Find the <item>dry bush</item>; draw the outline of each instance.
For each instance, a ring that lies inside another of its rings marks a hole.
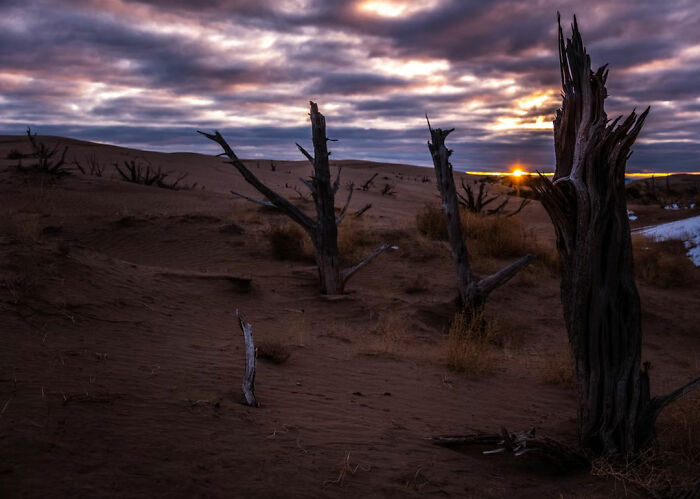
[[[639,280],[658,287],[664,288],[689,286],[697,281],[698,271],[686,254],[686,250],[682,242],[677,240],[661,241],[654,241],[643,236],[633,236],[633,244],[635,271],[636,276]]]
[[[291,223],[284,223],[284,224],[273,226],[268,229],[265,234],[268,241],[269,241],[273,256],[279,260],[313,261],[313,256],[310,249],[311,243],[306,233],[296,225]]]
[[[691,489],[698,478],[697,471],[700,467],[700,393],[691,393],[668,407],[660,416],[658,428],[659,432],[657,445],[638,454],[624,459],[599,458],[592,462],[592,474],[596,476],[611,477],[616,479],[626,491],[630,486],[645,490],[651,497],[681,497],[680,494]]]
[[[447,226],[444,213],[439,205],[426,203],[416,215],[416,225],[419,232],[431,239],[442,240],[447,240],[448,236],[447,230]]]
[[[543,356],[541,372],[542,379],[546,384],[562,386],[562,387],[571,388],[575,386],[573,366],[570,356],[567,351],[557,353],[549,353]]]
[[[291,354],[288,347],[279,340],[263,340],[258,342],[257,347],[257,357],[275,364],[282,364],[287,361]]]
[[[342,260],[347,263],[355,263],[365,257],[369,251],[374,249],[379,240],[376,232],[372,231],[365,220],[352,217],[346,217],[338,229],[338,246],[339,254]]]
[[[369,355],[377,355],[395,358],[400,355],[403,341],[406,335],[406,318],[394,311],[390,311],[381,315],[375,327],[373,337],[367,339],[367,343],[366,347],[362,353]]]
[[[528,252],[530,245],[520,220],[515,218],[495,216],[486,216],[463,211],[461,215],[463,229],[468,240],[474,241],[470,246],[475,253],[502,258],[519,257]]]
[[[449,330],[446,343],[446,349],[447,365],[453,369],[471,376],[479,376],[491,372],[493,368],[493,358],[491,345],[496,335],[492,323],[484,320],[483,312],[469,320],[462,311],[456,313]]]

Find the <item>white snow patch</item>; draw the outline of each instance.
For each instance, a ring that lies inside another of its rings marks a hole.
[[[672,240],[679,240],[684,241],[684,245],[688,250],[687,254],[696,266],[700,266],[700,215],[697,216],[645,228],[635,232],[657,241]]]

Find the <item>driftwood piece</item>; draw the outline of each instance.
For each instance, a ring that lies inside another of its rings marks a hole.
[[[639,116],[633,111],[623,120],[621,116],[609,122],[604,107],[608,71],[605,65],[593,72],[574,16],[571,39],[565,40],[559,23],[559,56],[563,101],[554,121],[556,168],[552,181],[541,175],[534,187],[554,226],[562,272],[561,297],[569,342],[573,354],[578,395],[579,431],[582,446],[598,454],[623,455],[636,452],[655,441],[655,423],[658,416],[667,405],[700,385],[700,377],[668,395],[651,398],[648,364],[641,368],[642,341],[640,301],[635,281],[632,247],[625,195],[625,166],[633,145],[646,119],[649,107]]]
[[[449,160],[452,151],[445,146],[445,138],[455,129],[445,130],[432,128],[428,122],[431,139],[428,145],[433,161],[442,202],[442,208],[447,221],[447,228],[449,241],[455,264],[457,276],[457,285],[462,306],[467,315],[471,317],[484,306],[488,294],[498,287],[504,284],[514,276],[532,260],[532,255],[526,255],[498,272],[483,279],[477,277],[470,265],[466,242],[463,236],[458,199],[456,192],[452,166]]]
[[[377,177],[378,173],[374,173],[366,182],[364,182],[360,188],[362,191],[366,191],[370,188],[373,183],[374,179]]]
[[[502,427],[501,433],[485,434],[457,435],[438,436],[430,438],[434,443],[443,447],[454,448],[466,445],[475,445],[494,446],[496,447],[482,452],[485,454],[509,453],[517,457],[525,456],[537,458],[549,467],[554,468],[561,472],[589,468],[591,463],[586,455],[576,449],[550,438],[537,436],[534,428],[526,431],[511,433]]]
[[[344,218],[353,193],[352,184],[344,206],[337,217],[335,213],[335,195],[340,185],[340,168],[334,182],[332,184],[328,159],[330,155],[327,144],[325,117],[319,111],[316,103],[310,102],[310,117],[314,150],[313,155],[297,143],[298,148],[314,167],[310,180],[301,179],[302,183],[309,188],[316,208],[316,220],[312,218],[264,184],[246,167],[223,137],[217,130],[214,134],[198,132],[220,145],[229,161],[242,175],[246,181],[268,199],[260,200],[233,192],[233,194],[253,202],[279,209],[300,225],[310,236],[314,246],[320,289],[322,294],[342,294],[349,278],[360,268],[385,249],[385,245],[351,268],[345,270],[341,270],[337,242],[338,226]]]
[[[356,211],[353,215],[355,218],[359,218],[360,217],[368,210],[372,207],[372,203],[368,203],[360,209]]]
[[[253,340],[252,331],[252,325],[245,322],[243,315],[236,309],[236,314],[239,324],[244,336],[246,364],[244,377],[242,384],[242,388],[245,399],[247,405],[255,407],[259,405],[256,399],[255,394],[256,352]]]

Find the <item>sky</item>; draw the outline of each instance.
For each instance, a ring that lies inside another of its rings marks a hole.
[[[194,131],[219,129],[241,158],[302,159],[293,142],[309,145],[308,101],[314,100],[326,118],[334,158],[430,165],[426,112],[434,127],[456,128],[448,140],[456,170],[503,171],[518,163],[528,170],[553,171],[552,118],[561,101],[557,51],[556,12],[561,11],[565,35],[575,13],[594,68],[609,62],[607,117],[653,107],[628,163],[628,171],[700,171],[700,4],[697,0],[625,1],[318,0],[40,0],[0,1],[0,134],[21,134],[29,125],[40,134],[65,136],[151,150],[219,153],[217,146]]]

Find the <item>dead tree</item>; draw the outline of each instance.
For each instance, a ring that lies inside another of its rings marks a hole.
[[[458,199],[456,192],[452,166],[449,160],[452,151],[445,146],[445,138],[455,129],[445,130],[432,128],[428,122],[431,139],[428,145],[432,158],[442,202],[442,207],[446,217],[448,236],[457,272],[457,286],[462,307],[469,318],[473,317],[483,306],[488,295],[495,289],[507,282],[532,260],[532,255],[527,255],[490,276],[481,279],[475,274],[470,265],[467,247],[462,230]]]
[[[254,343],[252,333],[252,325],[246,322],[237,308],[236,314],[241,330],[244,336],[246,364],[245,372],[242,384],[242,389],[245,399],[247,405],[256,407],[259,405],[255,396],[255,386],[256,358],[257,352]]]
[[[667,405],[700,385],[700,377],[666,396],[650,397],[650,383],[647,362],[641,367],[641,307],[634,276],[633,256],[625,196],[625,166],[632,146],[645,121],[649,107],[639,116],[633,112],[623,120],[619,117],[609,123],[604,107],[608,71],[604,66],[593,72],[574,17],[572,38],[565,41],[559,24],[559,53],[563,100],[554,120],[556,168],[553,181],[541,176],[535,188],[554,225],[562,274],[561,297],[568,336],[574,359],[579,411],[579,435],[582,446],[600,454],[626,454],[635,452],[655,441],[655,420]]]
[[[520,212],[530,201],[529,199],[523,199],[517,209],[510,213],[505,213],[505,208],[508,202],[507,198],[494,208],[485,210],[486,206],[499,198],[499,195],[488,197],[485,188],[485,183],[483,180],[479,181],[479,189],[476,195],[469,184],[465,184],[464,179],[461,179],[461,184],[464,194],[457,192],[458,200],[459,204],[470,212],[478,214],[495,215],[505,215],[507,218],[513,216]]]
[[[27,128],[26,133],[31,146],[32,152],[29,156],[36,159],[36,162],[28,167],[23,167],[21,161],[22,157],[18,158],[19,162],[17,166],[18,170],[24,172],[31,171],[39,173],[51,175],[55,177],[63,177],[71,174],[66,165],[66,156],[68,149],[66,145],[59,154],[60,144],[55,144],[53,148],[46,145],[46,144],[37,140],[37,133],[32,134],[31,129]]]
[[[311,218],[259,180],[243,163],[218,131],[213,134],[198,132],[220,145],[233,166],[240,172],[246,181],[268,199],[260,200],[234,193],[248,200],[279,209],[302,227],[310,236],[314,246],[321,293],[331,295],[342,294],[349,278],[373,258],[389,247],[386,243],[356,265],[347,269],[341,269],[338,250],[337,237],[338,226],[344,218],[353,192],[351,185],[346,203],[336,218],[334,203],[335,196],[340,186],[340,168],[335,181],[331,184],[327,144],[325,118],[319,111],[316,103],[310,102],[310,113],[314,151],[313,156],[297,143],[296,145],[313,166],[313,173],[310,180],[300,179],[310,190],[315,204],[317,216],[316,220]]]

